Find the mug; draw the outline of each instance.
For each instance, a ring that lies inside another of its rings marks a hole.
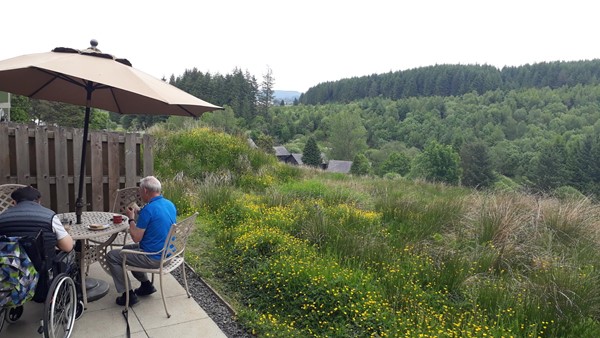
[[[123,219],[122,215],[113,215],[113,223],[118,224],[120,224],[123,220]]]

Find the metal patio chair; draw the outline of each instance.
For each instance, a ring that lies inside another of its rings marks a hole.
[[[175,269],[180,266],[188,298],[191,297],[188,286],[185,270],[185,265],[184,254],[188,238],[194,229],[197,212],[185,219],[172,225],[163,247],[160,251],[151,253],[143,252],[134,250],[124,249],[121,252],[123,259],[122,263],[125,276],[126,286],[126,290],[131,289],[127,271],[136,271],[150,273],[159,275],[161,294],[166,314],[169,319],[171,316],[168,311],[163,288],[163,275],[168,274]],[[152,255],[155,254],[161,254],[160,265],[156,268],[145,268],[133,266],[127,264],[127,255]],[[126,305],[125,312],[129,307],[129,292],[126,292]]]

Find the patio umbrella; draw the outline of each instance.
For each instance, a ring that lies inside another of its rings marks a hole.
[[[50,52],[25,55],[0,61],[0,90],[33,98],[68,103],[85,107],[85,115],[78,195],[76,203],[77,222],[80,223],[83,206],[83,183],[85,171],[87,140],[91,106],[92,107],[122,114],[174,115],[198,117],[205,112],[223,108],[200,99],[132,67],[130,62],[125,59],[118,59],[109,54],[102,53],[97,47],[97,41],[92,39],[90,48],[83,50],[60,47],[54,49]]]

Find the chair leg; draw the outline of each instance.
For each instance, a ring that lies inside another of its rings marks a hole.
[[[87,309],[88,302],[87,300],[86,279],[87,273],[87,269],[89,269],[89,262],[86,262],[86,257],[85,257],[87,253],[85,247],[85,242],[82,246],[82,248],[80,253],[79,268],[81,283],[81,288],[84,305],[84,309]]]
[[[167,309],[167,308],[164,291],[163,288],[163,274],[160,274],[159,276],[159,280],[161,292],[162,299],[166,314],[167,314],[167,318],[170,318],[171,315],[169,313]]]
[[[188,298],[192,297],[189,291],[188,285],[185,268],[185,262],[181,264],[182,269],[182,273],[184,282],[187,295]]]
[[[128,273],[126,267],[126,261],[124,257],[122,265],[124,276],[125,289],[126,297],[125,310],[123,311],[127,312],[129,310],[129,306],[130,296],[129,291],[131,287],[129,278]]]

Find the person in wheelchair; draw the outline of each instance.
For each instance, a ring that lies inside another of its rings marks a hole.
[[[81,293],[81,286],[73,240],[67,232],[54,211],[44,207],[40,204],[41,194],[36,188],[29,186],[15,190],[11,195],[15,205],[0,213],[0,236],[19,238],[19,242],[27,254],[39,276],[37,285],[32,300],[39,303],[46,303],[48,318],[44,318],[40,330],[46,331],[46,337],[55,335],[56,330],[70,332],[74,319],[79,317],[83,311],[83,305]],[[64,311],[69,308],[72,314],[61,317],[68,318],[68,323],[56,322],[51,322],[49,314]],[[6,317],[9,322],[17,320],[23,312],[23,307],[19,306],[8,311]]]
[[[53,268],[54,263],[57,259],[56,247],[64,253],[72,252],[74,246],[74,242],[63,226],[55,212],[41,205],[41,193],[36,189],[31,186],[27,186],[17,189],[11,193],[11,197],[15,204],[0,214],[0,235],[19,237],[28,236],[34,238],[41,231],[44,245],[42,258],[46,263],[44,267],[36,267],[40,276],[40,280],[46,280],[51,279],[51,276],[46,276],[47,272]],[[43,283],[39,283],[33,300],[37,302],[44,302],[46,295],[48,286]],[[57,260],[64,259],[68,255],[60,254]],[[35,265],[40,263],[31,258]]]
[[[47,248],[46,252],[54,256],[54,243],[62,252],[69,252],[73,249],[74,243],[72,238],[67,232],[55,212],[41,205],[41,193],[36,189],[31,186],[27,186],[18,189],[12,192],[11,197],[15,204],[13,207],[9,208],[0,214],[0,235],[7,234],[14,236],[32,235],[37,234],[40,230],[44,230],[44,237]]]

